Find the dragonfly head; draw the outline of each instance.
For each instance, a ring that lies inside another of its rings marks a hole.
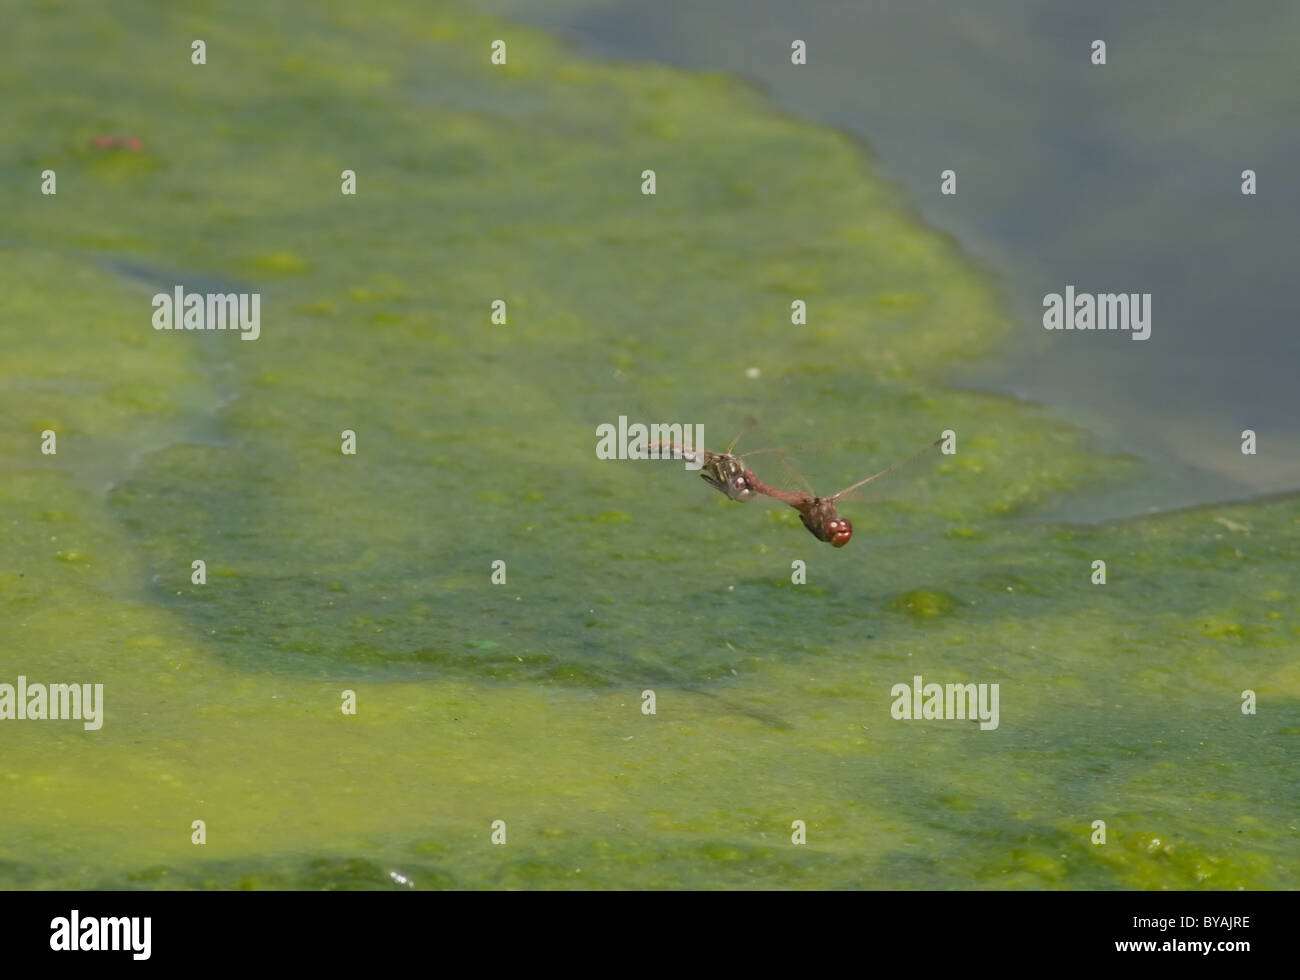
[[[838,548],[848,544],[852,536],[852,525],[848,519],[841,517],[836,517],[826,523],[825,529],[829,543]]]
[[[732,499],[739,502],[744,502],[748,500],[754,495],[755,491],[746,474],[742,472],[734,475],[729,480],[727,486],[727,495]]]

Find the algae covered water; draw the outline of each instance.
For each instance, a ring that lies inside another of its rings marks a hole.
[[[594,63],[545,35],[467,9],[387,3],[306,5],[278,15],[246,2],[219,16],[128,2],[109,12],[34,12],[12,19],[5,189],[0,580],[0,683],[103,683],[103,728],[62,721],[0,720],[0,886],[23,888],[1256,888],[1293,886],[1297,869],[1296,498],[1088,527],[1024,518],[1059,495],[1120,487],[1137,469],[1031,405],[941,386],[947,367],[986,354],[1009,327],[996,295],[951,241],[924,228],[852,140],[779,113],[740,81],[659,67]],[[850,547],[827,549],[773,502],[731,503],[676,466],[596,459],[597,425],[661,408],[724,443],[755,414],[774,443],[814,445],[800,459],[815,487],[842,487],[952,429],[959,451],[907,476],[895,496],[844,507],[856,526]],[[153,330],[151,297],[181,284],[191,291],[258,292],[261,336]],[[1000,686],[998,724],[896,719],[894,689],[915,680]],[[140,139],[141,149],[95,146],[102,133]],[[192,39],[206,39],[206,65],[190,63]],[[357,195],[340,194],[341,171],[356,172]],[[38,193],[45,169],[57,173],[57,195]],[[489,60],[494,39],[508,42],[506,65]],[[791,324],[792,300],[807,303],[807,324]]]
[[[1243,0],[1230,9],[1209,0],[1184,0],[1174,13],[1163,5],[1026,0],[916,0],[894,3],[698,0],[694,3],[649,5],[631,0],[474,0],[480,6],[557,31],[594,56],[660,61],[697,71],[739,73],[769,92],[774,103],[812,121],[842,127],[867,143],[882,173],[900,183],[926,222],[953,235],[996,277],[1014,328],[981,359],[948,365],[945,379],[1045,404],[1057,419],[1091,430],[1104,450],[1138,455],[1148,464],[1142,478],[1100,491],[1054,497],[1043,513],[1064,520],[1098,520],[1300,489],[1300,438],[1287,420],[1295,414],[1294,369],[1299,357],[1290,291],[1300,199],[1289,179],[1259,184],[1264,175],[1292,174],[1300,164],[1300,90],[1291,84],[1300,8],[1286,0]],[[1150,342],[1124,344],[1042,330],[1043,298],[1072,284],[1080,291],[1149,291],[1155,311]],[[1270,449],[1243,468],[1235,436],[1246,426],[1266,434]],[[805,43],[806,64],[794,67],[787,55],[794,37]],[[1100,40],[1106,63],[1093,62]],[[1256,193],[1242,193],[1247,173]]]

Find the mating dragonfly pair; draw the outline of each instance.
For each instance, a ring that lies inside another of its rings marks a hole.
[[[758,450],[741,455],[732,453],[738,437],[721,453],[705,449],[685,450],[671,442],[659,442],[660,452],[667,449],[674,457],[701,463],[701,478],[735,502],[747,502],[756,493],[768,496],[787,504],[798,511],[803,524],[816,538],[838,548],[846,545],[852,537],[852,523],[837,512],[837,502],[870,483],[891,473],[940,445],[942,438],[906,458],[831,495],[821,496],[814,493],[810,486],[807,493],[778,489],[765,484],[743,461],[745,457],[776,450]]]

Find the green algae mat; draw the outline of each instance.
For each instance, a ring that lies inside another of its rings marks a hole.
[[[102,684],[102,722],[0,717],[0,888],[1287,888],[1296,886],[1300,501],[1293,497],[1084,527],[1034,517],[1054,501],[1143,478],[1140,461],[1104,456],[1033,406],[943,387],[945,371],[988,352],[1012,330],[993,287],[951,241],[924,228],[852,140],[779,114],[740,81],[585,60],[546,36],[448,4],[232,4],[200,14],[137,1],[97,10],[50,2],[10,17],[3,75],[3,375],[0,379],[0,684]],[[846,485],[952,429],[957,451],[903,474],[882,498],[842,506],[857,530],[848,548],[828,549],[773,500],[733,504],[677,464],[597,459],[596,426],[655,413],[702,424],[717,449],[756,416],[769,442],[805,446],[798,463],[820,490]],[[260,295],[260,333],[154,330],[152,296],[187,291]],[[997,723],[903,717],[920,684],[999,685]]]

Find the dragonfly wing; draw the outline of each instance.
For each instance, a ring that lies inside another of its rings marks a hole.
[[[939,439],[907,457],[864,479],[841,490],[830,496],[829,500],[839,500],[847,497],[863,487],[900,469],[941,445],[942,439]]]
[[[725,454],[732,454],[735,448],[744,437],[754,431],[759,425],[760,421],[757,415],[751,413],[746,416],[744,424],[739,432],[726,447]]]
[[[758,492],[782,501],[796,507],[815,495],[811,488],[799,472],[778,452],[774,450],[775,459],[782,469],[786,477],[786,482],[792,482],[804,487],[807,492],[795,492],[768,485],[751,470],[746,471],[752,476],[751,482]]]

